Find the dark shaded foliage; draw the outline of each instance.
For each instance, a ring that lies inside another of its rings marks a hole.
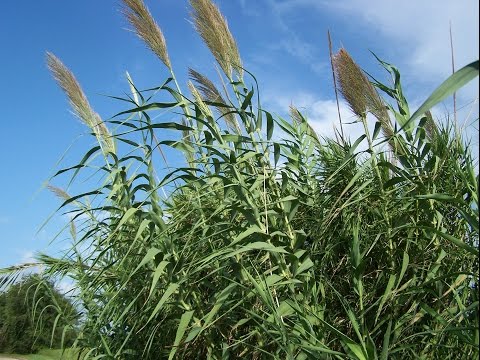
[[[61,348],[62,338],[65,346],[71,346],[77,334],[72,325],[78,315],[71,302],[55,289],[52,283],[43,279],[38,275],[29,275],[0,293],[0,352],[13,353],[31,353],[45,347]]]

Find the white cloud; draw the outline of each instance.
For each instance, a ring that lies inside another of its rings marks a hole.
[[[73,298],[77,295],[78,295],[80,291],[77,284],[74,281],[74,280],[68,277],[62,277],[57,283],[56,281],[55,287],[60,293],[68,297]]]
[[[334,128],[339,129],[339,120],[336,102],[333,100],[317,98],[314,94],[306,92],[300,92],[293,94],[282,93],[281,95],[271,95],[267,92],[264,98],[265,102],[275,108],[280,110],[284,114],[288,113],[290,105],[294,105],[307,119],[316,132],[323,137],[334,137],[335,133]],[[345,122],[345,115],[348,111],[343,100],[340,104],[340,109],[342,116],[342,121]]]
[[[26,264],[32,264],[37,263],[36,259],[34,258],[35,254],[35,252],[31,250],[22,250],[17,252],[20,256],[19,255],[20,261],[14,265],[18,266]],[[22,272],[22,276],[25,275],[36,273],[41,273],[44,271],[44,267],[40,265],[34,265],[36,266],[32,266],[25,268]]]
[[[338,114],[336,101],[332,100],[317,100],[312,103],[309,109],[307,107],[307,118],[314,129],[320,135],[333,138],[335,135],[334,129],[340,130]],[[340,110],[345,136],[353,142],[364,133],[363,125],[361,123],[355,122],[356,118],[349,109],[347,105],[344,101],[340,101]]]
[[[26,263],[32,263],[36,261],[34,257],[34,252],[32,251],[24,251],[21,257],[21,264]]]
[[[335,138],[335,128],[340,133],[340,124],[338,114],[337,105],[335,100],[320,98],[312,93],[306,92],[298,92],[294,94],[287,94],[283,91],[282,95],[267,91],[264,95],[264,101],[267,107],[272,107],[279,110],[279,115],[284,116],[288,113],[289,105],[294,105],[305,116],[312,127],[320,137],[331,138]],[[363,126],[359,123],[354,123],[356,118],[349,109],[347,104],[341,99],[339,105],[345,136],[353,142],[364,133]],[[372,132],[374,124],[370,121],[369,127]]]

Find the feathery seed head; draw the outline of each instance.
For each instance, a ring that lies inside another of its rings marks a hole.
[[[100,141],[102,141],[104,149],[107,153],[110,152],[115,153],[115,144],[113,140],[113,138],[107,127],[98,114],[95,114],[95,121],[96,119],[95,125],[93,129],[95,133],[95,134]]]
[[[53,76],[59,85],[66,94],[70,101],[70,103],[74,112],[79,118],[83,122],[90,127],[94,127],[92,125],[95,121],[95,114],[90,105],[79,84],[73,74],[56,56],[51,53],[47,52],[47,65]]]
[[[289,110],[290,116],[296,126],[300,125],[303,121],[303,117],[299,111],[294,105],[290,105],[289,108]]]
[[[306,131],[309,136],[319,145],[320,145],[320,141],[316,132],[308,122],[307,120],[294,105],[290,105],[289,109],[290,115],[292,119],[294,124],[298,126],[305,124],[306,126]]]
[[[208,117],[212,117],[213,119],[213,115],[209,107],[204,102],[200,93],[193,83],[189,80],[188,85],[190,91],[194,97],[197,105],[200,109],[203,114]]]
[[[431,141],[435,139],[437,137],[438,133],[438,128],[432,115],[430,111],[425,112],[426,121],[424,126],[425,130],[425,131],[428,137]]]
[[[380,123],[382,132],[387,139],[394,137],[394,132],[393,128],[386,105],[383,100],[378,93],[371,83],[369,82],[365,92],[365,96],[367,104],[367,109]]]
[[[240,56],[235,40],[230,31],[226,20],[221,13],[218,7],[210,0],[189,0],[193,9],[192,16],[195,28],[202,38],[212,53],[228,79],[232,81],[232,73],[235,72],[241,80],[243,77],[242,62]]]
[[[345,49],[341,49],[333,58],[334,71],[339,83],[341,92],[354,114],[365,120],[368,111],[375,116],[380,123],[382,132],[389,141],[390,148],[395,151],[397,147],[393,138],[394,134],[393,128],[386,105],[374,87],[368,79],[363,71],[353,60]]]
[[[71,197],[67,192],[60,188],[52,185],[48,183],[47,188],[52,192],[58,197],[66,201],[70,199],[71,199]]]
[[[170,70],[172,69],[166,46],[166,41],[162,32],[142,0],[123,0],[125,7],[123,12],[125,16],[134,29],[136,33],[145,43],[158,57]]]
[[[103,146],[104,151],[109,152],[115,152],[115,147],[112,137],[103,121],[100,117],[91,107],[77,80],[73,74],[54,54],[47,52],[47,65],[54,78],[65,93],[69,99],[72,108],[75,115],[92,130],[100,144]]]
[[[337,54],[333,56],[333,62],[335,75],[338,80],[340,89],[339,89],[354,114],[361,118],[366,118],[367,104],[365,93],[369,84],[371,85],[361,69],[353,60],[345,49],[341,49]]]
[[[237,121],[233,113],[230,112],[230,109],[218,90],[212,82],[205,76],[194,70],[190,68],[189,71],[190,78],[196,83],[197,87],[194,87],[200,91],[202,100],[207,102],[218,103],[226,106],[214,106],[220,114],[223,115],[227,125],[230,129],[236,133],[240,133],[241,131]]]
[[[189,68],[189,75],[191,79],[196,83],[202,95],[204,101],[215,102],[219,102],[225,103],[220,93],[213,83],[205,76],[198,72],[193,69]]]

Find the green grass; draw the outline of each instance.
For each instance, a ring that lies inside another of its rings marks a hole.
[[[27,360],[77,360],[78,352],[77,350],[70,349],[66,349],[62,356],[62,349],[42,349],[36,354],[0,354],[0,357],[12,358],[16,359]]]

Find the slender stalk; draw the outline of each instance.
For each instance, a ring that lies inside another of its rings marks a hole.
[[[340,109],[337,85],[334,66],[333,57],[332,43],[331,39],[330,32],[331,31],[327,30],[328,41],[329,47],[329,54],[332,73],[332,76],[334,87],[335,96],[339,121],[340,124],[341,138],[344,143],[345,140],[344,132],[343,130],[343,126]]]
[[[451,60],[451,64],[452,74],[456,73],[455,72],[455,68],[454,51],[453,42],[452,29],[452,25],[450,20],[449,25],[449,36],[450,40]],[[454,118],[454,122],[457,123],[457,113],[456,96],[456,92],[454,92],[453,95],[453,104]]]

